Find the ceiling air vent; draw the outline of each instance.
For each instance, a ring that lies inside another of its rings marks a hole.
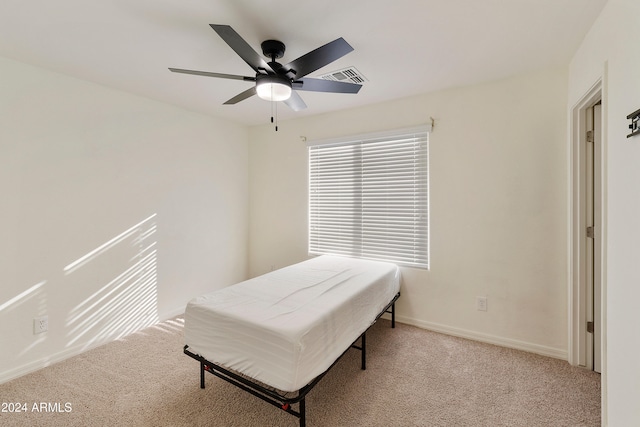
[[[325,74],[319,77],[326,80],[346,82],[349,83],[362,84],[368,80],[354,67],[349,67],[344,69]]]

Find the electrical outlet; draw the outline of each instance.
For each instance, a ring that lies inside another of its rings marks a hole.
[[[478,296],[476,300],[476,304],[478,312],[479,311],[487,311],[487,297],[479,296]]]
[[[34,334],[37,334],[45,332],[48,330],[48,316],[45,315],[40,317],[34,318]]]

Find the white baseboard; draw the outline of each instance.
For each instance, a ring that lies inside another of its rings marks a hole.
[[[113,340],[106,340],[103,342],[95,342],[88,346],[86,344],[82,344],[68,348],[52,355],[33,361],[4,372],[0,373],[0,384],[1,384],[39,370],[72,357],[100,346],[112,341]]]
[[[69,348],[44,358],[39,359],[0,373],[0,384],[4,383],[28,374],[88,351],[113,341],[113,339],[105,339],[105,340],[94,342],[89,345],[85,344],[80,344]],[[180,315],[184,314],[184,306],[162,314],[158,316],[158,322],[162,322]]]
[[[159,316],[160,322],[173,318],[177,316],[184,315],[185,309],[184,305],[183,307],[164,313],[163,314]]]
[[[423,321],[403,316],[396,315],[396,321],[436,332],[487,343],[509,348],[512,348],[550,357],[568,361],[568,351],[564,350],[523,341],[506,338],[453,327],[432,322]],[[165,319],[171,318],[180,315],[184,313],[184,309],[180,309],[166,315]],[[391,320],[390,314],[386,314],[382,317]]]
[[[436,323],[419,320],[403,316],[396,315],[396,321],[421,328],[445,334],[473,340],[500,346],[529,352],[541,355],[568,361],[568,354],[567,350],[560,349],[508,338],[478,332],[449,326]]]
[[[564,360],[568,360],[568,351],[517,340],[477,332],[426,321],[396,315],[396,321],[421,328],[445,334],[515,349]],[[102,342],[96,342],[90,346],[80,345],[69,348],[48,357],[34,361],[10,370],[0,373],[0,384],[4,383],[19,377],[33,372],[108,343],[113,340],[106,340]],[[180,308],[160,315],[160,322],[184,314],[184,308]],[[391,319],[389,315],[385,314],[383,318]]]

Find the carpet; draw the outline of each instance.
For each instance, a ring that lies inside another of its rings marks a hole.
[[[441,334],[399,323],[392,329],[388,320],[380,319],[367,333],[367,370],[360,370],[360,351],[351,349],[307,396],[307,423],[308,427],[359,426],[600,426],[600,375],[556,359]],[[199,363],[182,353],[183,318],[177,317],[41,370],[0,385],[0,426],[215,426],[233,427],[298,426],[298,419],[209,374],[206,378],[206,390],[199,389]]]

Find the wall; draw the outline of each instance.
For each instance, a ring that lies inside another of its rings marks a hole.
[[[398,306],[399,320],[424,327],[562,358],[567,358],[567,282],[568,278],[567,239],[567,132],[566,109],[567,75],[565,69],[556,69],[475,86],[454,89],[342,112],[280,123],[278,133],[269,125],[250,128],[250,274],[254,276],[307,258],[307,149],[300,136],[312,140],[416,125],[435,118],[435,126],[430,138],[430,225],[431,267],[429,271],[403,268],[404,284]],[[488,296],[488,312],[478,312],[475,306],[476,296]]]
[[[187,300],[207,290],[240,281],[247,275],[248,217],[248,134],[245,128],[9,60],[0,58],[0,240],[0,378],[1,382],[124,335],[183,311]],[[49,332],[33,334],[33,318],[48,315]]]
[[[640,395],[640,369],[638,365],[640,342],[637,338],[640,325],[638,306],[640,299],[640,272],[638,268],[640,231],[637,225],[640,214],[640,171],[638,164],[640,157],[640,135],[627,140],[629,120],[625,117],[640,108],[640,61],[637,54],[637,42],[640,38],[640,3],[634,0],[609,0],[572,60],[569,75],[569,106],[574,105],[599,78],[603,80],[604,150],[605,157],[606,215],[605,222],[606,234],[605,307],[605,350],[603,372],[603,425],[616,426],[640,425],[640,407],[637,400]]]

